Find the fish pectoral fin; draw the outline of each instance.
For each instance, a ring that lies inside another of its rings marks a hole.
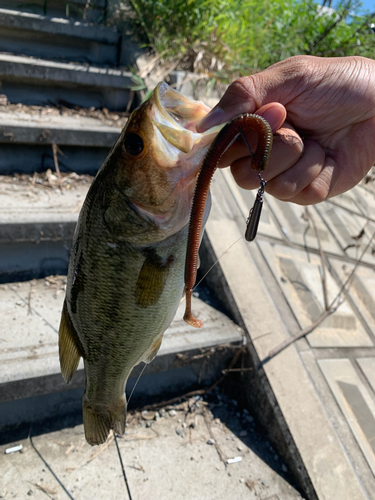
[[[81,356],[80,352],[74,339],[77,335],[71,322],[65,301],[64,303],[59,330],[59,353],[61,372],[66,383],[69,383],[78,366]]]
[[[169,273],[170,267],[174,259],[172,255],[166,259],[162,259],[156,255],[151,254],[145,260],[141,269],[136,285],[135,293],[136,295],[136,303],[143,308],[157,303],[162,293]]]
[[[83,400],[83,417],[85,436],[88,443],[92,446],[101,444],[106,441],[111,429],[113,429],[116,434],[122,435],[125,433],[126,419],[126,404],[125,395],[118,400],[115,405],[108,407],[96,407],[84,399]]]
[[[145,353],[145,358],[144,356],[143,362],[148,364],[149,363],[154,359],[158,352],[160,348],[162,342],[163,336],[161,335],[154,343],[149,350]]]

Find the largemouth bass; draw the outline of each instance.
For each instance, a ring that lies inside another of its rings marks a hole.
[[[156,87],[151,98],[134,111],[90,188],[81,211],[73,239],[68,275],[67,289],[59,331],[59,352],[62,375],[66,382],[70,381],[82,357],[84,362],[86,383],[83,398],[83,416],[86,440],[92,445],[103,444],[112,428],[118,435],[125,432],[126,410],[125,391],[127,380],[134,366],[141,362],[149,363],[158,352],[164,332],[171,323],[181,299],[184,287],[184,270],[190,211],[199,168],[208,149],[221,127],[217,127],[202,134],[196,133],[195,126],[210,110],[202,103],[184,97],[163,82]]]

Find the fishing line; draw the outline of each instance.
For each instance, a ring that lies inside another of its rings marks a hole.
[[[121,453],[118,444],[116,433],[114,433],[114,437],[117,450],[121,466],[124,479],[128,494],[129,500],[132,500],[132,498],[129,486],[126,475],[125,470],[123,463]]]
[[[31,435],[32,429],[32,424],[30,427],[28,438],[32,447],[42,461],[48,469],[60,486],[71,500],[74,500],[74,498],[70,493],[56,474],[52,469],[48,463],[44,458],[36,447],[34,443]]]
[[[136,387],[147,365],[146,363],[145,363],[133,387],[128,400],[127,403],[128,406],[129,404],[129,403]]]
[[[219,262],[226,253],[237,243],[242,239],[244,238],[241,236],[229,246],[208,270],[204,275],[199,281],[199,282],[194,285],[193,290],[194,291],[204,279]]]

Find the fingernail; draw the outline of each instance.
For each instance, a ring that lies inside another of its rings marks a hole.
[[[219,124],[226,120],[224,120],[224,118],[226,113],[221,108],[217,107],[216,107],[197,124],[197,127],[196,127],[198,131],[202,132]]]

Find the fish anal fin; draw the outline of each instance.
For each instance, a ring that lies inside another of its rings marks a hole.
[[[169,273],[170,267],[174,259],[172,255],[166,259],[163,259],[157,256],[151,254],[145,260],[141,269],[136,285],[135,293],[136,295],[136,303],[143,308],[157,303],[162,293]]]
[[[69,383],[78,366],[81,356],[75,340],[74,339],[77,335],[70,319],[66,304],[66,302],[64,302],[59,330],[59,353],[61,372],[66,383]]]
[[[83,420],[86,440],[91,446],[103,444],[107,440],[110,430],[113,429],[115,433],[122,435],[125,433],[126,417],[126,401],[124,395],[114,406],[108,407],[96,407],[84,399],[83,402]]]

